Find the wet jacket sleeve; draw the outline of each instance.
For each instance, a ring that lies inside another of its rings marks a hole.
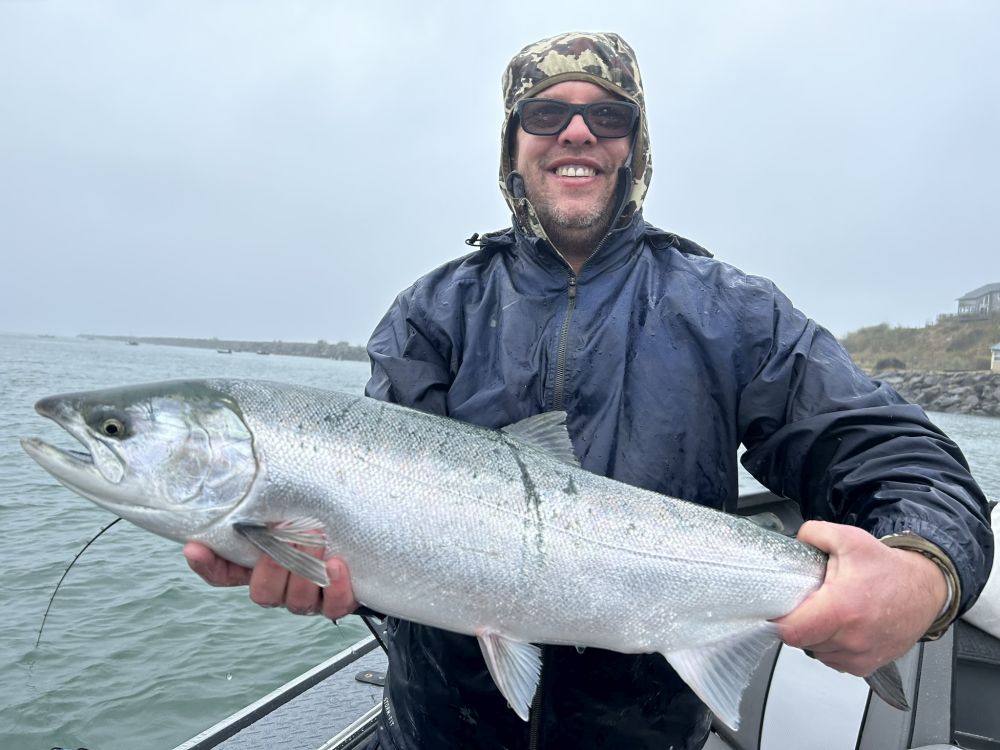
[[[743,390],[738,414],[740,434],[747,450],[742,459],[746,469],[773,492],[798,501],[804,516],[859,526],[879,537],[909,529],[937,545],[953,560],[962,583],[961,611],[968,609],[981,591],[991,566],[993,545],[987,503],[958,447],[930,421],[922,409],[905,401],[887,385],[872,380],[859,370],[833,336],[800,313],[774,288],[769,312],[772,337],[769,342],[756,342],[759,363]]]
[[[450,343],[444,334],[420,314],[419,298],[423,290],[417,284],[399,295],[374,331],[368,343],[368,353],[373,371],[364,391],[367,396],[441,415],[447,415],[447,392],[452,380],[449,358]]]

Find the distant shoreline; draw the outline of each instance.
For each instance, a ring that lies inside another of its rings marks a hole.
[[[213,349],[221,353],[248,353],[314,357],[329,359],[368,362],[366,347],[340,342],[332,344],[322,340],[314,343],[274,341],[243,341],[212,338],[213,339],[167,337],[150,337],[107,335],[80,334],[79,339],[119,341],[127,344],[131,343],[209,349]]]
[[[978,416],[1000,417],[1000,372],[982,371],[945,372],[899,370],[876,373],[872,377],[893,387],[901,396],[929,411],[964,414]]]
[[[903,397],[929,411],[1000,417],[1000,373],[983,371],[947,372],[898,370],[875,373],[871,377],[885,382],[899,392]],[[366,348],[341,342],[335,344],[319,341],[315,343],[272,341],[247,341],[167,337],[134,337],[114,335],[90,335],[80,334],[80,338],[131,343],[213,349],[221,353],[250,353],[313,357],[339,360],[368,362]]]

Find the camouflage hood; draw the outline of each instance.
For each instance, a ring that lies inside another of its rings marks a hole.
[[[619,172],[617,197],[622,206],[615,226],[624,225],[641,208],[652,174],[651,156],[645,104],[640,74],[634,51],[621,37],[613,33],[570,32],[536,42],[526,47],[511,60],[503,76],[505,116],[501,137],[500,188],[519,226],[527,234],[547,238],[534,210],[523,191],[520,176],[514,169],[513,141],[516,134],[511,128],[517,127],[513,113],[516,102],[523,98],[536,95],[548,87],[568,80],[594,83],[615,95],[637,104],[640,110],[640,122],[632,144],[631,158]]]

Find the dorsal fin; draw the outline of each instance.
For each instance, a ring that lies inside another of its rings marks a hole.
[[[557,459],[575,467],[580,466],[566,426],[567,415],[565,411],[550,411],[529,417],[503,428],[503,432],[510,435],[523,443],[531,446]]]

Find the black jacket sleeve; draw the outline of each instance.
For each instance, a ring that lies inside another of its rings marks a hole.
[[[922,409],[907,402],[888,386],[865,376],[831,334],[798,312],[775,290],[771,346],[742,394],[739,413],[741,435],[747,450],[742,459],[746,468],[769,489],[800,504],[804,516],[850,524],[863,528],[878,537],[908,529],[940,547],[956,566],[961,582],[961,612],[967,610],[978,596],[990,571],[993,549],[988,504],[958,446],[930,421]]]

